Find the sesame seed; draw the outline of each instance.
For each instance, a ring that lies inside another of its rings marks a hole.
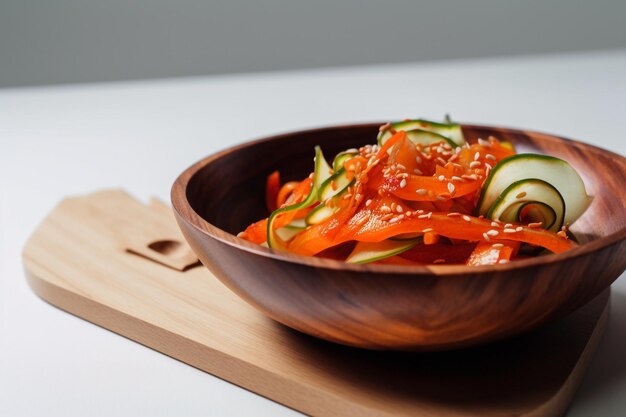
[[[411,217],[413,213],[410,211],[408,211],[404,214],[406,214],[406,217]]]
[[[402,164],[398,163],[397,165],[396,163],[397,168],[399,169],[406,170],[406,167]]]
[[[470,169],[471,168],[475,168],[480,166],[481,164],[481,162],[479,161],[474,161],[469,164]]]
[[[440,201],[444,201],[450,199],[451,197],[451,195],[447,193],[442,193],[435,198]]]
[[[517,197],[515,198],[520,199],[526,196],[528,194],[525,192],[521,192],[515,196]]]
[[[438,180],[443,182],[446,179],[444,175],[439,175],[438,178]]]
[[[390,219],[389,222],[390,223],[394,223],[398,222],[399,218],[398,220],[398,217],[394,217]]]
[[[443,158],[439,157],[436,158],[436,159],[438,163],[442,164],[440,165],[445,165],[446,163],[446,162]]]
[[[488,237],[487,233],[483,233],[483,237],[485,241],[490,241],[489,236]]]
[[[367,207],[373,202],[371,201],[373,200],[369,199],[367,201],[366,199],[365,206]]]
[[[510,223],[507,223],[503,226],[506,228],[511,228],[514,226]]]
[[[461,216],[461,213],[455,212],[450,212],[452,213],[447,213],[448,218],[449,217],[452,217]]]
[[[404,219],[405,215],[404,214],[400,214],[397,218],[400,220]]]
[[[422,160],[420,156],[416,156],[416,158],[415,158],[417,163],[420,164],[422,163]]]
[[[490,236],[496,236],[500,233],[496,230],[492,230],[494,229],[487,231],[486,234]]]
[[[462,175],[461,177],[465,179],[473,180],[477,180],[478,179],[476,175],[474,174],[470,174],[472,175]]]
[[[491,145],[491,143],[481,138],[479,138],[478,141],[479,144],[483,146],[490,147]]]
[[[420,169],[416,168],[415,167],[414,172],[415,174],[419,175],[423,175],[423,173]]]
[[[448,183],[447,186],[448,191],[452,194],[455,192],[455,187],[452,183]]]
[[[396,206],[396,210],[398,213],[402,213],[403,212],[403,208],[399,205]]]
[[[474,161],[478,161],[480,158],[480,153],[478,152],[477,151],[474,155]]]
[[[470,222],[471,220],[472,219],[468,216],[466,215],[464,215],[462,216],[463,220]]]
[[[523,231],[523,227],[519,226],[521,227],[516,227],[515,231],[516,230],[518,232],[519,232]]]
[[[494,248],[502,248],[504,245],[501,243],[495,243],[491,246]]]
[[[500,224],[494,221],[492,223],[491,221],[491,226],[494,227],[500,227]]]
[[[394,202],[393,201],[390,205],[391,211],[394,211],[396,207],[396,203]]]
[[[542,227],[540,226],[544,223],[540,222],[532,222],[534,223],[529,223],[528,226],[530,228],[537,228]]]
[[[504,264],[509,262],[510,261],[506,259],[502,259],[497,262],[500,264]]]
[[[428,214],[422,214],[418,216],[419,219],[423,219],[426,218],[430,219],[432,214],[430,211]]]
[[[515,229],[507,228],[506,228],[502,231],[505,233],[515,233],[516,231]]]
[[[356,222],[357,225],[361,225],[369,220],[369,216],[364,216]]]
[[[490,154],[486,154],[485,157],[485,158],[493,161],[497,160],[497,159],[494,155]]]
[[[388,214],[387,214],[381,217],[381,220],[384,221],[391,219],[394,215],[390,213]]]
[[[384,205],[380,207],[380,211],[384,213],[388,213],[391,212],[390,206],[389,208],[387,205]]]
[[[418,189],[417,188],[416,193],[420,195],[425,195],[427,194],[427,190],[425,189]]]
[[[453,176],[450,178],[454,181],[458,182],[462,182],[463,180],[464,179],[458,176]]]
[[[406,179],[403,178],[400,183],[400,188],[405,188],[407,184],[407,183]]]
[[[493,168],[491,164],[487,163],[484,164],[487,170],[491,170]]]
[[[434,264],[445,263],[445,259],[437,259],[433,261]]]
[[[428,233],[433,231],[433,229],[431,228],[426,228],[421,231],[424,233]]]

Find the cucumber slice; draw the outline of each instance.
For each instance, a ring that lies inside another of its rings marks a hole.
[[[354,182],[354,178],[348,178],[348,173],[342,168],[336,173],[328,178],[319,188],[318,195],[319,201],[323,202],[330,198],[334,197],[348,188]]]
[[[346,260],[347,263],[367,263],[390,257],[404,252],[412,248],[417,244],[417,240],[407,241],[384,240],[380,242],[358,242],[353,250]]]
[[[488,211],[485,217],[506,222],[521,223],[542,222],[545,229],[557,232],[562,227],[565,214],[565,203],[563,198],[556,188],[543,180],[531,178],[517,181],[507,187],[494,202]]]
[[[413,120],[391,123],[391,127],[395,130],[398,131],[402,130],[406,132],[414,130],[423,130],[432,132],[444,136],[452,142],[451,145],[456,146],[461,146],[465,144],[465,141],[462,130],[460,125],[455,123],[439,123],[422,119]],[[390,129],[385,129],[380,131],[378,137],[378,143],[381,145],[392,136]]]
[[[302,202],[285,207],[280,208],[272,212],[269,217],[267,227],[267,241],[268,247],[284,249],[284,240],[275,232],[273,225],[276,218],[279,214],[289,211],[306,208],[318,201],[318,188],[331,177],[332,170],[325,159],[320,147],[316,145],[315,150],[313,185],[307,196]]]
[[[337,154],[333,162],[333,169],[336,173],[337,172],[342,169],[345,162],[347,160],[355,156],[359,155],[359,154],[358,150],[354,149],[350,149],[339,153],[340,154]]]
[[[295,219],[289,223],[286,227],[301,229],[303,229],[307,227],[307,225],[305,221],[305,219]]]
[[[518,181],[532,178],[542,180],[553,186],[561,195],[565,204],[564,223],[572,224],[584,212],[591,202],[592,198],[588,196],[583,182],[577,172],[565,161],[554,157],[535,154],[517,154],[509,157],[499,162],[490,173],[482,188],[481,194],[477,204],[477,214],[486,214],[497,199],[509,185]]]
[[[310,206],[317,201],[317,193],[316,188],[314,185],[307,196],[302,202],[275,210],[269,217],[267,225],[267,243],[270,248],[284,248],[284,245],[279,235],[278,237],[273,227],[274,222],[277,216],[280,214],[288,211],[304,209]]]
[[[433,132],[425,130],[415,129],[416,130],[406,131],[407,138],[416,144],[420,144],[426,146],[430,145],[434,143],[445,142],[453,147],[457,147],[458,145],[450,139],[438,133]]]
[[[303,228],[299,228],[287,226],[282,227],[275,230],[275,233],[281,240],[286,241],[290,240],[292,238],[303,230]]]
[[[312,225],[320,223],[326,220],[332,216],[336,211],[336,209],[327,206],[323,204],[321,204],[316,207],[306,216],[305,220],[307,225]]]
[[[275,230],[275,232],[278,236],[278,237],[284,241],[287,241],[303,230],[308,226],[304,218],[302,219],[296,219],[292,221],[288,224],[282,227]]]
[[[317,190],[332,174],[332,170],[325,158],[320,147],[316,145],[315,149],[314,170],[314,185]]]

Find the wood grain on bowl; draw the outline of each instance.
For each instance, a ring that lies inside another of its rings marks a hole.
[[[229,288],[270,317],[292,328],[328,340],[349,345],[375,349],[440,350],[479,344],[523,332],[575,310],[596,296],[623,272],[626,265],[626,159],[601,148],[545,134],[504,128],[464,125],[462,130],[470,142],[493,135],[499,139],[512,142],[522,150],[552,155],[564,159],[577,169],[594,199],[588,210],[571,229],[587,243],[567,252],[512,262],[508,264],[482,267],[450,266],[427,266],[349,265],[339,261],[295,255],[258,246],[233,236],[248,224],[267,215],[264,203],[264,180],[271,171],[279,169],[285,180],[302,178],[312,170],[313,146],[320,144],[328,156],[345,149],[374,142],[380,123],[319,129],[281,135],[237,146],[201,160],[181,174],[172,187],[172,201],[178,222],[187,240],[203,263]]]

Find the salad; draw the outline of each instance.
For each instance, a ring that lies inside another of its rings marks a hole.
[[[466,142],[460,125],[448,119],[443,123],[419,119],[386,124],[380,127],[377,143],[342,151],[329,163],[319,146],[315,148],[314,171],[304,180],[281,183],[278,170],[268,176],[266,186],[266,203],[271,215],[248,226],[238,236],[251,242],[298,254],[342,260],[349,263],[369,263],[407,265],[440,264],[486,265],[503,263],[545,253],[561,253],[577,245],[568,228],[587,208],[591,201],[580,176],[566,161],[550,156],[529,153],[517,154],[512,144],[490,137],[471,143]]]

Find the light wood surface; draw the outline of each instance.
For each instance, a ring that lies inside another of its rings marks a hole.
[[[574,314],[526,336],[487,346],[463,351],[422,354],[366,351],[332,344],[300,334],[268,319],[232,293],[203,267],[179,271],[126,251],[122,230],[146,207],[122,191],[113,190],[65,200],[38,227],[24,249],[24,265],[30,285],[37,294],[55,306],[254,392],[311,415],[363,416],[475,416],[528,415],[549,416],[562,414],[570,401],[599,340],[608,316],[608,291]],[[173,217],[157,204],[157,211],[164,223],[174,225]]]

